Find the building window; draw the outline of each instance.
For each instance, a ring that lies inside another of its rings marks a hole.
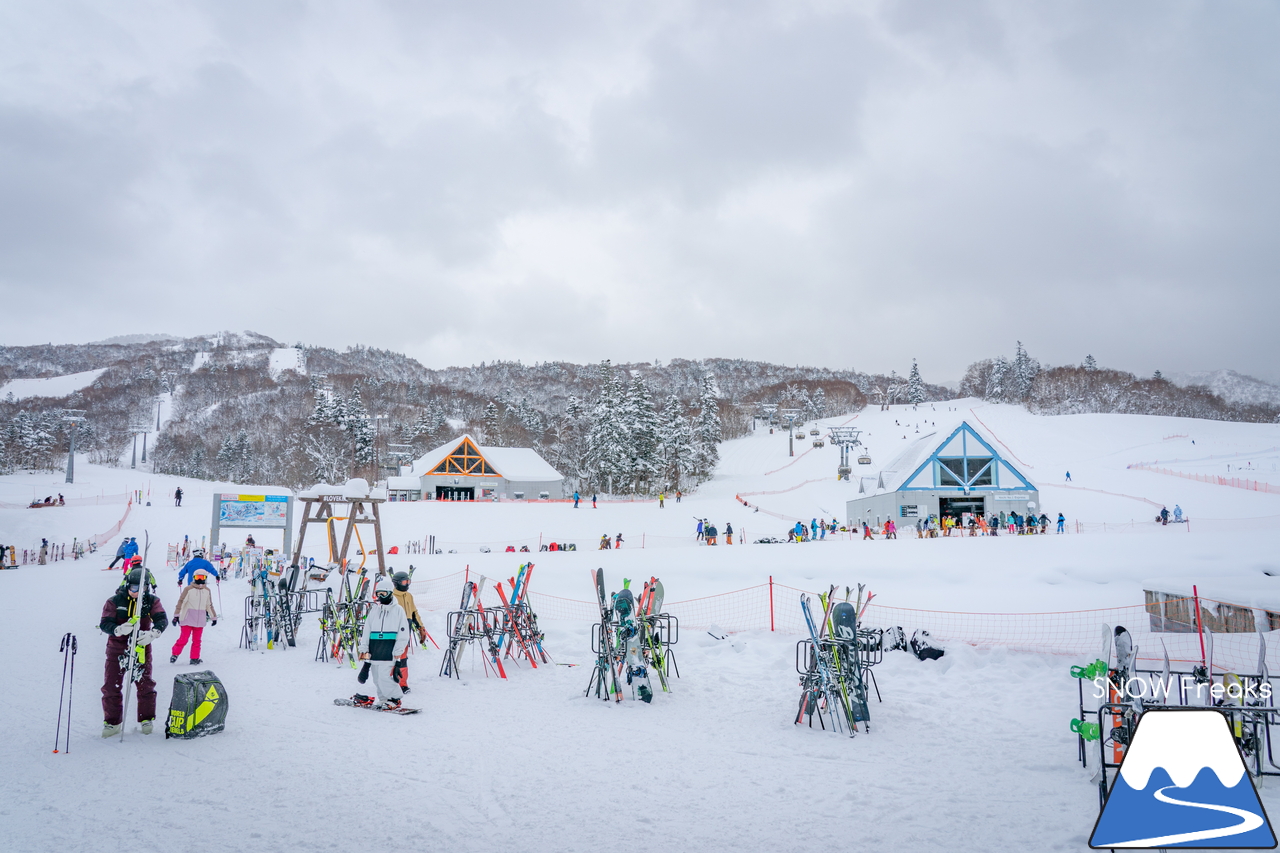
[[[939,457],[937,470],[939,486],[994,486],[994,469],[992,457]]]

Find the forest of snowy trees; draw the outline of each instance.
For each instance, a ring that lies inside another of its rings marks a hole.
[[[1019,340],[1012,359],[1004,356],[982,360],[970,365],[961,383],[960,394],[997,402],[1024,404],[1031,412],[1048,415],[1091,413],[1119,413],[1157,415],[1251,422],[1274,422],[1278,414],[1276,407],[1261,405],[1233,405],[1200,386],[1181,387],[1163,378],[1158,370],[1150,379],[1141,379],[1131,373],[1099,367],[1091,353],[1081,364],[1043,368],[1038,360],[1030,356]]]
[[[296,487],[358,475],[380,479],[408,460],[468,432],[487,445],[535,448],[577,488],[622,493],[694,488],[714,471],[721,441],[744,435],[764,402],[799,409],[805,420],[853,413],[864,407],[952,399],[954,391],[924,382],[919,364],[885,375],[732,359],[600,364],[494,362],[432,370],[398,352],[361,346],[340,350],[295,344],[303,370],[272,370],[272,354],[292,350],[260,334],[248,332],[188,338],[0,348],[0,383],[103,369],[102,376],[75,393],[59,398],[0,399],[0,472],[61,467],[73,424],[64,418],[67,409],[83,410],[76,445],[96,463],[127,465],[135,428],[155,422],[159,398],[171,399],[170,417],[150,451],[153,470],[199,478]],[[1275,407],[1230,405],[1202,387],[1179,388],[1159,376],[1147,379],[1099,367],[1091,356],[1078,366],[1044,367],[1018,343],[1013,356],[981,360],[968,368],[958,395],[1024,405],[1037,413],[1118,412],[1253,421],[1275,421]]]
[[[305,376],[289,369],[273,375],[268,362],[280,343],[254,333],[121,343],[0,348],[0,385],[14,378],[53,376],[106,367],[102,377],[69,397],[0,400],[0,470],[58,467],[68,444],[62,409],[83,409],[87,414],[77,444],[96,461],[127,464],[134,428],[154,421],[158,396],[171,394],[172,411],[151,454],[155,470],[200,478],[297,487],[356,475],[384,477],[396,464],[467,432],[486,445],[533,447],[582,489],[648,492],[666,488],[693,488],[711,474],[718,459],[718,443],[745,434],[762,402],[800,409],[807,419],[856,412],[870,401],[904,402],[911,393],[931,400],[950,397],[948,389],[899,377],[734,359],[675,360],[665,363],[598,364],[497,362],[432,370],[397,352],[367,347],[338,350],[299,344]]]

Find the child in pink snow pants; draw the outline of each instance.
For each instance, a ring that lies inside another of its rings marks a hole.
[[[208,573],[203,570],[196,570],[192,583],[184,589],[175,608],[175,622],[181,626],[181,633],[171,652],[170,663],[175,662],[189,640],[191,641],[190,664],[202,664],[200,655],[203,632],[207,617],[216,626],[217,616],[212,603],[212,593],[208,587]]]

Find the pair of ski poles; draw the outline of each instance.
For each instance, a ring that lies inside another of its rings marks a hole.
[[[64,655],[64,664],[57,725],[56,729],[54,754],[59,753],[59,745],[62,740],[62,718],[63,698],[65,695],[67,712],[67,725],[63,753],[69,753],[70,730],[71,724],[71,705],[74,677],[74,663],[78,645],[76,636],[68,632],[62,639],[60,649]],[[70,665],[70,680],[68,680],[68,661]]]

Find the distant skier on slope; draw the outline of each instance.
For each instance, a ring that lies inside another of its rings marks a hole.
[[[104,603],[99,627],[107,636],[104,684],[101,691],[104,716],[103,738],[121,734],[123,726],[123,684],[129,663],[128,655],[135,652],[129,646],[129,640],[134,628],[133,619],[139,620],[138,646],[144,650],[145,660],[136,684],[137,716],[144,734],[152,733],[156,706],[156,686],[152,676],[152,654],[145,650],[168,626],[168,618],[158,597],[154,594],[155,582],[150,572],[140,566],[129,573],[113,595]]]
[[[375,589],[375,602],[366,618],[358,647],[359,658],[366,662],[371,672],[377,696],[376,703],[369,697],[358,694],[352,698],[359,704],[371,704],[379,710],[394,710],[400,708],[403,691],[392,674],[395,663],[406,649],[409,642],[410,627],[404,611],[395,600],[393,586],[387,585]]]

